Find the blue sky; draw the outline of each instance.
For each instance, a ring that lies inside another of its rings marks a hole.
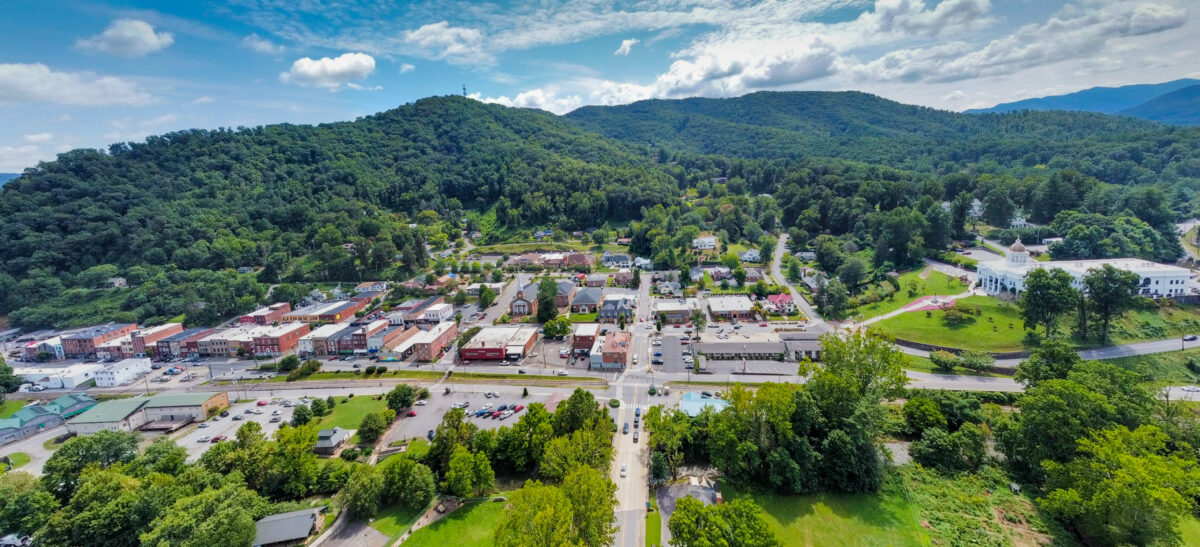
[[[761,90],[863,90],[904,102],[957,110],[1102,85],[1155,82],[1200,75],[1193,60],[1200,47],[1199,6],[1188,0],[799,0],[754,2],[742,0],[601,1],[583,0],[495,3],[446,1],[236,0],[225,2],[122,2],[9,0],[0,27],[4,37],[0,63],[0,171],[18,171],[72,148],[100,147],[179,129],[249,126],[280,122],[307,123],[347,120],[433,95],[467,92],[476,99],[561,113],[588,104],[621,104],[648,98],[725,97]]]

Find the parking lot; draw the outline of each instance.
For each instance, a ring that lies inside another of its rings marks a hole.
[[[188,462],[194,462],[214,444],[210,441],[200,441],[204,437],[214,438],[223,435],[229,440],[233,440],[238,429],[242,424],[252,421],[260,423],[266,436],[272,435],[283,423],[291,422],[293,408],[283,407],[281,398],[273,400],[262,398],[270,403],[265,406],[258,406],[256,401],[234,404],[229,410],[229,417],[216,417],[207,421],[208,427],[201,427],[197,424],[191,425],[172,435],[178,444],[188,450]],[[270,422],[275,411],[279,412],[280,421],[275,423]],[[261,411],[261,414],[253,413],[247,414],[245,410]],[[242,420],[234,420],[234,416],[243,416]]]
[[[662,360],[662,365],[654,365],[654,370],[664,372],[686,372],[687,368],[684,359],[683,359],[685,352],[689,350],[690,345],[683,345],[682,342],[683,337],[678,335],[663,335],[661,346],[652,346],[652,353],[662,353],[662,355],[653,358]]]
[[[497,429],[502,426],[514,424],[526,410],[518,412],[504,420],[474,417],[475,412],[489,404],[496,408],[503,404],[511,405],[518,404],[528,407],[531,403],[540,402],[550,408],[568,396],[570,392],[562,389],[544,388],[531,388],[529,397],[522,397],[523,386],[498,386],[486,388],[471,388],[461,389],[457,386],[452,386],[450,394],[446,395],[440,391],[433,393],[424,406],[414,406],[417,416],[399,418],[399,425],[392,430],[388,443],[400,440],[425,437],[428,431],[436,428],[441,422],[444,414],[452,409],[455,404],[470,403],[466,408],[470,422],[482,429]],[[498,398],[490,398],[485,395],[486,391],[500,394]]]

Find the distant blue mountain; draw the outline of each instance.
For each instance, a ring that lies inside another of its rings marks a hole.
[[[0,187],[10,180],[14,179],[20,175],[19,173],[0,173]]]
[[[1119,114],[1174,125],[1200,125],[1200,85],[1193,85],[1157,97],[1131,108],[1120,111]]]
[[[1029,99],[1008,103],[999,104],[990,108],[966,110],[966,113],[1005,112],[1024,110],[1065,110],[1084,111],[1114,114],[1175,91],[1200,84],[1200,80],[1192,79],[1180,79],[1174,81],[1156,84],[1141,84],[1116,87],[1096,87],[1068,94]]]

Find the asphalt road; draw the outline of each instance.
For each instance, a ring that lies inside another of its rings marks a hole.
[[[777,282],[788,288],[793,298],[794,302],[808,320],[813,327],[820,327],[824,325],[824,321],[816,311],[801,295],[783,273],[781,269],[781,264],[788,237],[787,233],[781,233],[778,242],[774,251],[774,256],[770,268],[770,272]]]
[[[614,455],[611,471],[611,478],[617,486],[616,496],[618,504],[615,513],[618,529],[614,543],[617,547],[640,547],[644,539],[645,507],[648,495],[648,442],[640,427],[634,428],[635,409],[641,408],[643,414],[649,405],[640,402],[647,398],[638,387],[628,386],[619,388],[623,405],[618,409],[616,422],[619,429],[614,439]],[[628,434],[622,432],[627,421],[631,428]],[[626,471],[626,477],[621,476],[622,466]],[[634,441],[635,431],[639,441]]]

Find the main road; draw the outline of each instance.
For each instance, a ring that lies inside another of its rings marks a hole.
[[[788,233],[780,233],[778,242],[775,248],[771,266],[771,274],[778,283],[788,288],[794,302],[803,313],[813,327],[823,328],[825,325],[824,320],[792,284],[788,278],[784,275],[781,269],[781,262],[788,239]]]

